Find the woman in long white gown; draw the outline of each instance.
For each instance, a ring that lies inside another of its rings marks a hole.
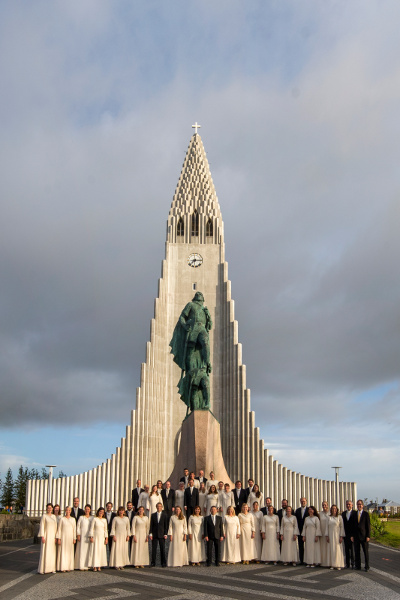
[[[240,534],[241,532],[239,518],[236,516],[234,506],[229,506],[226,514],[223,519],[224,527],[224,539],[222,544],[221,561],[229,564],[239,563],[241,559],[240,546]]]
[[[268,508],[268,513],[263,518],[262,530],[263,543],[261,559],[264,562],[269,562],[275,564],[280,560],[280,549],[279,545],[280,527],[278,515],[274,514],[274,508],[271,504]]]
[[[142,568],[149,565],[149,547],[148,540],[149,542],[150,519],[145,515],[143,507],[139,507],[137,514],[134,517],[132,522],[131,533],[133,537],[131,552],[131,564],[135,566],[135,568]]]
[[[189,538],[188,547],[188,561],[194,565],[200,565],[200,562],[204,562],[206,559],[205,546],[203,540],[203,518],[201,515],[200,505],[194,508],[194,514],[189,517],[188,524],[188,534]]]
[[[255,549],[255,555],[254,559],[257,563],[261,561],[262,547],[263,541],[261,532],[263,521],[264,516],[259,507],[258,501],[254,501],[251,507],[251,513],[254,519],[255,533],[254,543]]]
[[[212,484],[209,489],[208,493],[206,497],[206,502],[204,508],[206,517],[207,516],[211,514],[211,507],[214,506],[218,507],[219,502],[218,493],[214,484]]]
[[[88,570],[92,563],[92,550],[93,550],[89,535],[90,527],[94,517],[91,516],[91,505],[87,504],[85,506],[85,515],[81,516],[77,523],[77,543],[75,557],[75,569],[84,571]]]
[[[248,497],[247,502],[249,504],[250,510],[254,510],[252,509],[254,502],[258,502],[259,508],[261,509],[264,505],[264,496],[262,492],[260,490],[258,484],[255,483]]]
[[[238,516],[241,531],[240,540],[240,548],[242,564],[249,564],[249,561],[253,560],[255,556],[255,545],[254,541],[255,533],[254,517],[249,511],[248,503],[244,503],[241,508],[241,512]]]
[[[143,506],[145,513],[145,515],[149,517],[150,513],[150,508],[149,491],[149,487],[150,486],[146,485],[144,487],[144,491],[140,493],[138,500],[138,504],[137,509],[141,506]]]
[[[207,493],[204,482],[200,482],[199,495],[199,504],[201,511],[201,515],[205,515],[204,509],[206,501]]]
[[[319,514],[320,520],[321,536],[320,541],[321,563],[320,563],[322,567],[329,567],[329,546],[326,540],[328,526],[328,522],[330,513],[327,501],[322,501],[322,510]]]
[[[226,483],[224,486],[224,490],[219,493],[219,504],[218,509],[221,517],[225,517],[227,511],[230,506],[234,506],[234,500],[233,493],[230,489],[230,485]]]
[[[211,485],[215,485],[216,489],[217,488],[218,482],[218,480],[216,480],[215,475],[213,471],[211,471],[209,477],[209,478],[206,483],[206,490],[208,494]]]
[[[168,534],[170,541],[167,564],[170,567],[180,567],[188,564],[188,555],[186,542],[187,530],[187,525],[186,520],[180,507],[179,506],[175,508],[175,514],[171,517],[169,525]]]
[[[304,540],[304,561],[307,567],[314,567],[320,564],[321,560],[320,543],[321,531],[320,522],[317,510],[312,505],[308,509],[309,516],[305,519],[302,532],[303,542]]]
[[[56,573],[56,544],[57,520],[54,514],[52,514],[53,510],[53,505],[49,502],[46,506],[46,513],[41,517],[38,536],[41,538],[41,542],[40,555],[38,569],[38,573],[42,574],[49,573]]]
[[[62,572],[73,571],[74,569],[74,545],[76,542],[76,523],[75,519],[71,517],[71,507],[67,506],[65,510],[65,516],[59,520],[56,536],[59,547],[59,553],[57,563],[57,570]]]
[[[299,535],[297,520],[293,513],[291,505],[286,507],[286,516],[282,517],[280,529],[280,538],[282,542],[280,559],[285,564],[292,563],[295,567],[299,560],[297,535]]]
[[[97,510],[96,515],[93,519],[89,532],[90,541],[93,546],[92,553],[92,563],[93,571],[101,571],[101,567],[107,566],[107,556],[106,547],[108,543],[108,533],[107,520],[104,516],[105,511],[103,507],[101,507]]]
[[[130,537],[130,525],[129,518],[125,514],[125,508],[121,505],[118,509],[118,515],[113,519],[110,533],[113,539],[110,555],[110,560],[109,564],[110,568],[113,567],[118,570],[122,570],[129,563],[128,548],[128,544]]]
[[[180,507],[183,514],[185,515],[184,504],[184,496],[185,486],[184,482],[180,482],[178,488],[175,493],[175,511],[177,507]]]
[[[159,502],[163,505],[163,509],[164,507],[162,498],[158,491],[157,485],[153,485],[149,496],[149,503],[150,507],[149,512],[149,518],[151,518],[151,514],[152,514],[158,511],[157,510],[156,506]]]
[[[331,569],[341,570],[344,566],[344,545],[343,543],[345,535],[343,520],[338,511],[337,505],[332,505],[329,518],[328,519],[328,526],[326,530],[326,540],[328,544],[329,552],[329,564]]]

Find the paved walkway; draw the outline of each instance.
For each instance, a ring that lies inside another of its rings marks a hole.
[[[0,600],[58,600],[65,597],[74,600],[109,600],[121,598],[129,598],[137,600],[167,599],[174,600],[203,600],[210,599],[221,600],[234,599],[259,600],[263,598],[285,600],[336,600],[341,598],[352,600],[400,600],[400,551],[370,545],[371,569],[368,573],[350,570],[334,571],[318,568],[253,565],[210,567],[158,568],[139,570],[127,568],[123,571],[104,569],[99,573],[78,571],[62,574],[37,575],[36,571],[40,548],[29,540],[0,544]]]

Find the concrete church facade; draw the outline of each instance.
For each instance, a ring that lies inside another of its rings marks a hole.
[[[270,495],[275,506],[285,497],[294,506],[298,506],[300,496],[306,495],[310,503],[319,507],[324,498],[330,503],[336,501],[336,482],[317,479],[292,471],[275,460],[260,437],[259,428],[255,426],[255,416],[250,407],[250,391],[246,386],[246,368],[242,361],[242,350],[239,342],[225,252],[222,216],[203,144],[196,125],[195,132],[191,138],[168,216],[166,248],[147,348],[146,362],[142,364],[140,385],[136,393],[136,409],[131,411],[131,421],[115,453],[100,465],[82,474],[53,480],[51,501],[64,507],[72,504],[73,497],[79,496],[81,506],[89,502],[95,509],[110,500],[116,506],[127,503],[137,478],[151,486],[158,479],[166,480],[173,470],[179,448],[181,427],[187,408],[178,396],[177,386],[181,370],[172,360],[169,345],[175,325],[183,308],[199,290],[203,293],[214,324],[210,334],[212,371],[211,380],[211,411],[220,424],[221,446],[227,472],[232,480],[253,478],[265,495]],[[41,513],[48,499],[48,480],[28,481],[26,511],[31,515]],[[340,482],[339,487],[339,503],[342,508],[346,498],[356,499],[356,483]]]

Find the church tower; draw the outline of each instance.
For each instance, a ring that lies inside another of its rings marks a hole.
[[[281,498],[287,498],[292,506],[297,506],[299,497],[307,496],[309,504],[319,506],[323,498],[342,507],[346,498],[356,500],[357,484],[343,482],[336,488],[335,482],[308,477],[290,470],[273,458],[260,436],[250,404],[250,391],[246,386],[246,370],[242,362],[242,349],[238,339],[238,326],[234,316],[234,305],[225,257],[224,232],[221,212],[203,144],[195,124],[168,216],[166,238],[166,248],[150,332],[150,339],[146,348],[146,361],[142,364],[140,385],[136,393],[136,408],[131,411],[131,422],[115,453],[99,466],[81,474],[54,480],[51,492],[51,501],[63,507],[72,503],[73,496],[79,496],[82,505],[88,503],[97,508],[110,500],[117,506],[126,504],[138,479],[151,486],[158,479],[165,480],[172,473],[179,450],[181,427],[187,409],[179,396],[177,386],[181,374],[170,353],[169,343],[181,311],[198,290],[202,292],[213,322],[210,338],[212,371],[210,378],[211,411],[220,424],[222,454],[230,480],[253,478],[267,497],[271,496],[274,505],[280,504]],[[27,515],[41,514],[48,499],[48,482],[44,480],[28,481],[27,494]]]

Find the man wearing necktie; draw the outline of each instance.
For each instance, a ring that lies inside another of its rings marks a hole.
[[[305,519],[308,515],[307,499],[303,496],[300,500],[300,507],[296,509],[295,514],[297,521],[298,525],[298,529],[300,533],[303,531],[304,523]],[[304,543],[302,535],[298,535],[298,540],[299,556],[300,564],[304,564]]]
[[[161,566],[166,568],[165,544],[165,540],[167,539],[168,523],[167,515],[163,511],[163,506],[160,501],[156,506],[157,511],[151,515],[150,524],[150,529],[149,534],[152,541],[152,550],[151,567],[155,567],[156,565],[157,543],[160,548]]]
[[[169,521],[171,517],[174,512],[175,502],[175,490],[172,489],[170,481],[166,481],[165,486],[161,493],[161,497],[163,502],[164,510],[167,517],[168,524],[169,526]]]
[[[185,490],[184,495],[184,506],[186,515],[188,521],[190,517],[194,512],[194,508],[199,504],[199,494],[198,490],[194,485],[194,479],[189,479],[188,486]]]
[[[354,544],[355,562],[355,569],[361,570],[361,546],[363,550],[365,566],[365,571],[369,571],[369,543],[371,534],[371,530],[369,513],[363,510],[364,508],[363,500],[357,500],[357,514],[353,522],[353,530],[351,540]]]
[[[356,515],[356,511],[353,510],[353,502],[350,500],[346,500],[346,510],[342,512],[342,517],[345,533],[344,541],[345,551],[345,567],[354,569],[355,564],[354,555],[354,548],[353,543],[351,538],[353,532]]]
[[[223,540],[224,531],[223,528],[223,520],[217,513],[217,506],[211,506],[211,514],[204,518],[204,538],[206,543],[207,561],[207,567],[211,566],[212,562],[212,552],[213,546],[215,553],[215,566],[220,566],[220,545]]]

